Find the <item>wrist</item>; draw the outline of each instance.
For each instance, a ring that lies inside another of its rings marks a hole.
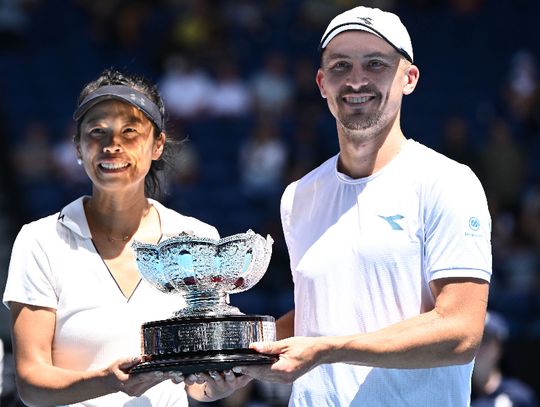
[[[340,362],[339,357],[343,348],[343,344],[340,339],[340,337],[321,337],[321,341],[316,345],[316,351],[318,364],[329,364],[333,363]]]

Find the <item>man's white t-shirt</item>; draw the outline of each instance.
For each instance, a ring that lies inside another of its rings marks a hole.
[[[3,387],[3,374],[4,356],[4,351],[3,342],[1,338],[0,341],[0,396],[2,395]]]
[[[471,170],[412,140],[408,140],[400,153],[380,171],[366,178],[352,179],[337,171],[337,155],[304,177],[288,186],[282,198],[281,213],[284,233],[289,251],[295,290],[295,336],[343,335],[375,331],[432,309],[434,305],[434,298],[429,288],[429,282],[435,279],[451,277],[471,277],[490,281],[491,271],[490,217],[484,192],[478,180]],[[294,382],[290,406],[366,406],[457,407],[469,405],[472,362],[465,365],[426,369],[387,369],[356,366],[338,363],[318,366]]]
[[[82,197],[67,206],[59,213],[23,226],[14,244],[3,301],[7,306],[12,301],[56,309],[56,321],[52,356],[54,365],[74,370],[88,370],[104,368],[118,358],[138,356],[141,352],[141,323],[169,318],[184,305],[181,295],[166,295],[142,280],[128,300],[120,290],[93,243],[84,212]],[[188,406],[187,396],[183,385],[175,385],[169,380],[150,389],[140,397],[134,398],[119,392],[72,405],[78,407],[113,407]],[[219,240],[219,234],[215,228],[196,219],[184,216],[165,207],[156,201],[150,200],[160,217],[163,236],[172,236],[183,231]]]

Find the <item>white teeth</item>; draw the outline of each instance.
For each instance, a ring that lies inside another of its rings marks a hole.
[[[128,164],[126,163],[101,163],[100,165],[104,168],[110,170],[114,170],[124,168],[128,166]]]
[[[350,97],[346,98],[347,102],[352,103],[363,103],[367,102],[370,98],[371,97],[365,96],[363,97]]]

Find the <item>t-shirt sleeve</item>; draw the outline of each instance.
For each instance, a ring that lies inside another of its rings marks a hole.
[[[294,194],[293,185],[295,184],[290,184],[285,190],[281,198],[280,205],[280,214],[282,226],[283,231],[286,239],[288,238],[288,234],[290,225],[290,215],[292,206],[292,202]]]
[[[424,202],[428,203],[424,209],[425,223],[425,242],[424,263],[428,281],[441,278],[456,277],[471,277],[490,281],[492,269],[491,238],[491,220],[484,191],[476,175],[465,165],[460,165],[437,177],[425,190],[426,196]]]
[[[8,308],[11,301],[56,309],[57,305],[57,299],[52,272],[46,252],[35,235],[30,225],[25,225],[20,231],[15,240],[12,251],[5,291],[4,290],[3,301]]]

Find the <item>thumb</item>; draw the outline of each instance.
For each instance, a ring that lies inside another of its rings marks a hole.
[[[278,346],[275,346],[275,342],[255,342],[250,344],[250,349],[252,349],[260,353],[271,354],[276,354],[280,353],[280,350]]]
[[[134,356],[136,357],[121,359],[119,362],[118,367],[122,370],[126,372],[128,371],[135,366],[139,364],[142,360],[143,359],[139,356]]]

